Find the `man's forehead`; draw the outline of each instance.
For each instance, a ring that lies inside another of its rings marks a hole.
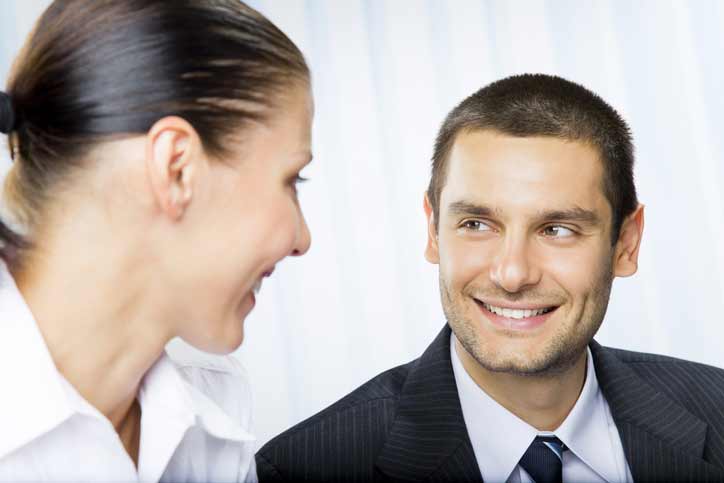
[[[448,161],[448,167],[469,168],[506,169],[513,170],[524,165],[531,169],[535,161],[540,162],[540,173],[554,173],[571,168],[590,171],[596,175],[603,175],[603,165],[599,150],[587,142],[549,136],[532,136],[524,137],[514,136],[491,130],[477,130],[460,133],[456,138],[451,150]]]
[[[459,135],[450,156],[445,184],[440,195],[441,204],[446,210],[451,203],[467,202],[494,210],[503,211],[523,210],[531,216],[541,212],[582,210],[606,213],[601,210],[607,204],[603,190],[603,167],[596,149],[584,143],[548,137],[521,138],[488,131],[476,131]]]

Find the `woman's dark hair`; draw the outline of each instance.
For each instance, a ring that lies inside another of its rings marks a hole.
[[[196,129],[207,152],[218,157],[225,155],[228,137],[246,123],[263,121],[272,109],[279,108],[282,95],[298,83],[309,83],[309,71],[302,54],[290,39],[266,18],[238,0],[55,0],[40,18],[14,65],[7,89],[9,109],[0,109],[0,123],[9,133],[10,151],[15,163],[6,181],[5,195],[18,219],[28,225],[48,200],[50,187],[80,164],[85,154],[98,143],[121,136],[146,133],[157,120],[170,115],[181,116]],[[9,264],[12,254],[30,243],[0,221],[0,256]]]

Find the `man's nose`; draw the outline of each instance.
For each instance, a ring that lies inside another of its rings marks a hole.
[[[491,267],[490,278],[494,283],[507,292],[516,293],[529,286],[537,284],[540,280],[541,274],[528,240],[522,237],[503,239]]]

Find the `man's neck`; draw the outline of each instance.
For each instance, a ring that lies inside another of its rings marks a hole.
[[[464,348],[456,339],[455,350],[457,355],[466,371],[479,387],[503,407],[540,431],[553,431],[559,427],[566,418],[578,399],[585,381],[587,360],[585,350],[571,367],[564,371],[551,375],[538,376],[522,375],[489,371],[481,366]]]

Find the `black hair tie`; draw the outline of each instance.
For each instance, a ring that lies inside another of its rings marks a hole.
[[[15,113],[11,97],[4,92],[0,91],[0,133],[8,134],[15,129],[16,119]]]

